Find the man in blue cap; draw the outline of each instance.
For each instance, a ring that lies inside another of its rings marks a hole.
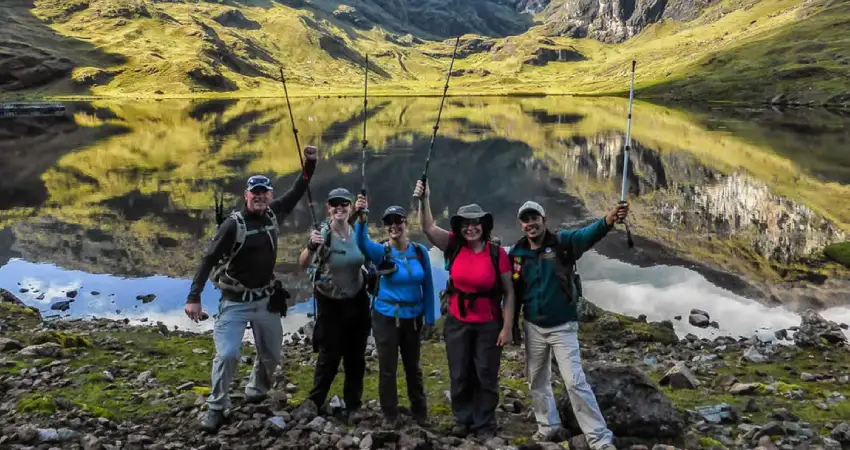
[[[274,189],[268,176],[256,175],[249,178],[244,193],[244,207],[239,211],[235,211],[221,223],[193,279],[185,308],[186,315],[195,322],[201,317],[201,293],[208,277],[221,292],[214,332],[216,353],[212,368],[212,391],[207,400],[208,412],[201,424],[203,430],[216,431],[224,421],[224,411],[230,407],[229,390],[239,362],[242,339],[248,322],[252,323],[253,335],[258,354],[249,382],[245,389],[246,401],[259,402],[266,397],[273,381],[273,374],[279,361],[282,341],[282,329],[280,314],[286,309],[285,298],[281,306],[282,285],[276,285],[273,272],[276,261],[279,227],[285,216],[291,213],[307,189],[317,163],[318,151],[313,145],[304,148],[305,162],[304,173],[300,174],[291,189],[278,198],[273,197]]]

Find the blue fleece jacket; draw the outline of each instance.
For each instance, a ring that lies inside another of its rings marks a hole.
[[[375,300],[374,309],[380,314],[395,318],[397,305],[398,317],[404,319],[417,317],[424,314],[424,320],[426,324],[435,324],[437,311],[433,284],[430,257],[426,248],[420,244],[411,242],[403,253],[392,247],[390,260],[396,264],[398,268],[396,272],[381,277],[377,296]],[[368,232],[368,225],[357,221],[355,225],[355,235],[358,246],[367,259],[376,264],[380,263],[385,256],[385,246],[370,239]],[[423,257],[422,263],[418,260],[415,246],[419,246]]]

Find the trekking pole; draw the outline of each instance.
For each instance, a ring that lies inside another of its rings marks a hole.
[[[458,35],[454,48],[445,84],[437,117],[436,122],[433,128],[433,132],[423,172],[420,178],[424,186],[427,181],[427,175],[435,140],[443,107],[451,76],[454,61],[460,37]],[[421,197],[413,196],[421,201]]]
[[[627,203],[626,199],[628,183],[628,173],[629,153],[631,146],[630,132],[631,128],[632,110],[634,94],[634,85],[636,61],[632,60],[632,65],[631,82],[630,89],[629,104],[627,124],[627,130],[624,153],[623,172],[623,177],[621,191],[621,196],[619,204],[623,205]],[[634,243],[631,236],[629,225],[624,219],[618,218],[616,223],[624,224],[626,229],[627,237],[627,243],[629,247],[633,247]]]
[[[366,198],[366,177],[365,173],[366,159],[366,150],[368,143],[366,131],[367,123],[367,106],[368,76],[368,53],[365,58],[364,73],[364,85],[363,108],[363,137],[361,142],[362,146],[361,151],[361,195]],[[366,219],[363,217],[368,214],[368,209],[365,209],[357,212],[357,217]]]
[[[282,82],[285,94],[293,132],[302,172],[304,179],[309,181],[306,173],[304,161],[298,137],[298,131],[295,124],[287,89],[286,87],[284,73],[282,67],[279,67]],[[306,190],[306,193],[314,229],[318,230],[319,226],[314,209],[312,197],[310,188],[308,183]]]

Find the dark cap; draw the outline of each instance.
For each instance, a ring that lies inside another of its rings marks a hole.
[[[332,189],[328,195],[327,201],[329,202],[334,199],[340,199],[345,200],[349,202],[353,202],[353,196],[350,191],[344,188],[336,188]]]
[[[247,182],[246,190],[251,191],[256,188],[264,188],[268,190],[274,190],[274,189],[269,178],[263,175],[254,175],[249,178]]]
[[[400,206],[395,205],[387,208],[382,216],[382,220],[386,219],[389,215],[397,215],[401,217],[406,218],[407,214],[406,210]]]

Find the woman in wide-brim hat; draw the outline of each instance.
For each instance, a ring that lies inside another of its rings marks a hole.
[[[352,193],[342,187],[331,190],[327,199],[328,224],[320,231],[313,231],[308,246],[302,251],[299,261],[303,267],[309,266],[315,253],[322,247],[327,251],[319,252],[320,263],[313,292],[317,308],[316,325],[314,329],[314,348],[318,351],[313,388],[307,397],[322,409],[341,362],[344,366],[344,380],[343,395],[347,414],[361,407],[365,366],[365,351],[368,337],[371,331],[370,304],[363,268],[365,257],[358,246],[350,222],[354,199]]]
[[[450,220],[451,232],[435,225],[431,210],[429,187],[418,180],[414,195],[421,198],[419,214],[423,231],[431,243],[443,252],[449,277],[444,294],[447,313],[444,329],[451,384],[451,400],[455,423],[452,434],[464,438],[471,432],[484,439],[495,435],[497,427],[495,411],[499,400],[498,374],[502,347],[510,342],[514,311],[514,297],[510,263],[506,251],[492,240],[493,217],[476,204],[463,205]]]

